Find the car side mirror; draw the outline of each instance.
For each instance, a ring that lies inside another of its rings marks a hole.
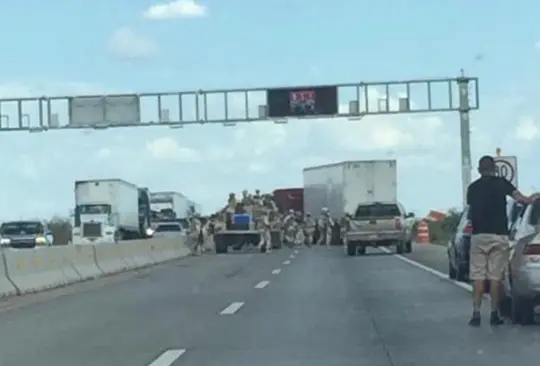
[[[412,212],[408,212],[410,213],[407,213],[405,217],[408,218],[414,218],[415,216],[416,215]]]

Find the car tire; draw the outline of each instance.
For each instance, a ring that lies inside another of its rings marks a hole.
[[[404,254],[405,250],[405,247],[406,243],[404,242],[398,242],[396,245],[396,254]]]
[[[511,312],[510,317],[512,324],[527,325],[531,325],[535,323],[534,314],[534,304],[531,300],[527,299],[514,295],[513,295],[511,299]]]
[[[357,252],[357,248],[356,244],[352,243],[348,243],[347,246],[347,255],[350,256],[356,256]]]
[[[448,261],[448,273],[449,279],[454,280],[456,280],[457,276],[457,271],[452,265],[449,259]]]
[[[462,265],[458,265],[458,267],[456,273],[456,280],[460,282],[469,282],[469,275],[467,266]]]
[[[357,250],[358,255],[365,255],[366,253],[366,247],[364,246],[359,246],[358,245]]]
[[[499,314],[504,318],[512,318],[512,299],[508,296],[505,293],[500,301],[498,306]]]

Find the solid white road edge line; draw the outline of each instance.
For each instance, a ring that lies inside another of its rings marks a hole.
[[[147,366],[169,366],[173,364],[177,359],[183,355],[186,351],[185,349],[172,349],[164,352],[157,358],[151,363]]]
[[[291,263],[291,261],[289,260],[287,260],[282,263],[285,265],[287,265]]]
[[[425,271],[435,276],[445,280],[467,291],[472,292],[472,286],[466,283],[461,282],[449,279],[447,274],[443,273],[432,268],[424,265],[420,263],[398,254],[393,253],[393,252],[386,248],[378,248],[386,253],[391,254],[403,261],[407,263]]]
[[[281,271],[281,269],[274,269],[273,271],[272,269],[272,274],[279,274]]]
[[[231,315],[236,313],[244,304],[244,302],[234,302],[220,312],[220,315]]]
[[[266,287],[270,282],[271,281],[262,281],[257,284],[256,284],[254,288],[257,289],[261,289]]]

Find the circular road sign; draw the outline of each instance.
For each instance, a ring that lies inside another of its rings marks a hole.
[[[509,161],[505,160],[497,160],[496,163],[496,172],[497,176],[499,176],[503,177],[509,181],[513,181],[513,180],[515,176],[515,170],[513,166]]]

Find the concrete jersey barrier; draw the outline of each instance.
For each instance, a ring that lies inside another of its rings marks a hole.
[[[6,261],[3,250],[0,254],[1,258],[0,259],[0,297],[12,296],[17,294],[17,289],[11,281],[8,276]]]
[[[10,249],[4,250],[4,254],[6,261],[6,265],[8,276],[17,289],[20,294],[28,293],[61,286],[70,283],[70,276],[66,276],[66,272],[71,272],[68,267],[65,272],[62,267],[66,265],[65,257],[67,254],[66,248],[60,247],[51,247],[53,248],[15,249]]]
[[[186,237],[182,236],[174,239],[159,239],[124,241],[116,244],[82,245],[74,245],[45,248],[23,249],[4,249],[1,253],[2,257],[0,261],[0,297],[40,291],[73,283],[97,278],[106,275],[110,275],[132,269],[144,267],[189,255],[191,251],[186,246]]]

